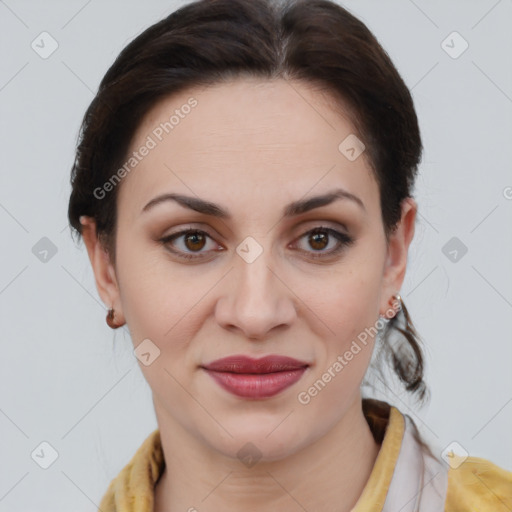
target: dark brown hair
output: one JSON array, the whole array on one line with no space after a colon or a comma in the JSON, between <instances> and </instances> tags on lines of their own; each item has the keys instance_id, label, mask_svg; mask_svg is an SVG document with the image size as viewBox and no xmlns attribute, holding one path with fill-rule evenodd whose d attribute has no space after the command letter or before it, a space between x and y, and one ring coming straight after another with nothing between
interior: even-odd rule
<instances>
[{"instance_id":1,"label":"dark brown hair","mask_svg":"<svg viewBox=\"0 0 512 512\"><path fill-rule=\"evenodd\" d=\"M72 190L68 212L69 222L76 233L81 234L80 215L86 215L95 218L98 236L115 262L116 200L119 186L114 188L104 200L94 196L94 189L102 186L124 162L133 136L143 117L159 100L190 87L211 85L244 75L258 78L296 80L320 87L331 94L344 109L348 108L353 126L366 147L365 153L379 187L382 218L387 241L401 217L401 204L412 192L422 151L420 132L411 94L388 55L365 25L341 6L328 0L200 0L186 5L148 28L126 46L102 79L97 93L84 116L71 177ZM407 390L423 401L426 391L423 375L423 357L419 339L403 302L401 313L387 323L382 335L383 346L395 372ZM389 343L392 332L400 334L397 343Z\"/></svg>"}]
</instances>

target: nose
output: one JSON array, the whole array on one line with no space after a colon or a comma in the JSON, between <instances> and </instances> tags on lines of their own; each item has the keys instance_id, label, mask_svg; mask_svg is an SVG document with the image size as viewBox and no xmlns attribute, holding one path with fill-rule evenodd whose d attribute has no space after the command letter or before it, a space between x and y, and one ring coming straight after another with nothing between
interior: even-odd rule
<instances>
[{"instance_id":1,"label":"nose","mask_svg":"<svg viewBox=\"0 0 512 512\"><path fill-rule=\"evenodd\" d=\"M225 288L217 303L215 312L217 321L222 327L233 332L237 331L248 340L255 341L267 339L272 331L283 329L292 325L297 313L296 298L286 280L273 263L269 251L264 251L254 261L248 262L236 255L233 269L229 273Z\"/></svg>"}]
</instances>

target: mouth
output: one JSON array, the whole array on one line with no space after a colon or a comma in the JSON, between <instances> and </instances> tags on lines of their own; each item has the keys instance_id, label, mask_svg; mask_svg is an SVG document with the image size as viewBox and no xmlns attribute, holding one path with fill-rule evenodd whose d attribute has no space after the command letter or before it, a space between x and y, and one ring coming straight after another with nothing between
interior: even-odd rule
<instances>
[{"instance_id":1,"label":"mouth","mask_svg":"<svg viewBox=\"0 0 512 512\"><path fill-rule=\"evenodd\" d=\"M260 399L274 396L296 383L304 374L310 365L306 362L284 356L268 356L258 359L240 355L217 360L202 367L221 388L237 396L244 398Z\"/></svg>"}]
</instances>

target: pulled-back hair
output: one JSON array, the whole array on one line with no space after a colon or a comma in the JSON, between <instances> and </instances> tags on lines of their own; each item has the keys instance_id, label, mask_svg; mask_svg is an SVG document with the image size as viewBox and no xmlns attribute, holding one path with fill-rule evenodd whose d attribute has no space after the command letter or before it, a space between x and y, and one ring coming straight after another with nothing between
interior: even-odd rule
<instances>
[{"instance_id":1,"label":"pulled-back hair","mask_svg":"<svg viewBox=\"0 0 512 512\"><path fill-rule=\"evenodd\" d=\"M422 150L419 128L411 94L388 55L365 25L341 6L328 0L199 0L186 5L148 28L124 48L101 81L98 92L85 113L71 175L72 190L68 213L69 221L76 234L81 235L80 215L86 215L95 218L99 238L115 262L116 200L120 186L114 187L107 197L99 199L93 192L106 183L125 161L134 134L146 113L160 100L191 87L215 85L239 77L294 80L317 86L328 92L349 116L359 138L366 146L365 154L379 188L382 219L387 242L400 221L402 201L411 196ZM423 378L423 357L419 337L402 302L401 313L386 324L381 340L394 371L407 390L424 401L426 388ZM389 343L392 333L398 336L396 343Z\"/></svg>"}]
</instances>

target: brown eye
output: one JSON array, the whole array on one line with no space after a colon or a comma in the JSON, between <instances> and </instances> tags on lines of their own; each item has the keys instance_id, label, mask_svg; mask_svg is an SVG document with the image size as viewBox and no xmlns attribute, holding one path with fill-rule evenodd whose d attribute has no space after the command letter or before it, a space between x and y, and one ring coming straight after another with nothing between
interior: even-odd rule
<instances>
[{"instance_id":1,"label":"brown eye","mask_svg":"<svg viewBox=\"0 0 512 512\"><path fill-rule=\"evenodd\" d=\"M313 251L307 249L300 249L301 252L306 253L313 258L326 258L331 257L339 253L347 247L354 243L355 239L345 234L331 228L320 226L303 234L298 240L306 239L308 247L313 249ZM334 246L329 250L325 250L330 245Z\"/></svg>"},{"instance_id":2,"label":"brown eye","mask_svg":"<svg viewBox=\"0 0 512 512\"><path fill-rule=\"evenodd\" d=\"M202 259L208 251L203 251L208 241L208 239L213 240L207 232L195 229L188 229L172 234L160 239L160 242L171 252L181 258L186 259ZM214 249L220 247L213 243L212 243ZM179 241L182 243L177 243Z\"/></svg>"},{"instance_id":3,"label":"brown eye","mask_svg":"<svg viewBox=\"0 0 512 512\"><path fill-rule=\"evenodd\" d=\"M205 243L205 238L201 232L191 232L184 236L184 243L187 248L193 251L200 250L204 247Z\"/></svg>"},{"instance_id":4,"label":"brown eye","mask_svg":"<svg viewBox=\"0 0 512 512\"><path fill-rule=\"evenodd\" d=\"M329 240L328 234L325 232L311 232L309 238L310 245L316 250L321 250L325 248L328 244Z\"/></svg>"}]
</instances>

